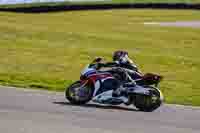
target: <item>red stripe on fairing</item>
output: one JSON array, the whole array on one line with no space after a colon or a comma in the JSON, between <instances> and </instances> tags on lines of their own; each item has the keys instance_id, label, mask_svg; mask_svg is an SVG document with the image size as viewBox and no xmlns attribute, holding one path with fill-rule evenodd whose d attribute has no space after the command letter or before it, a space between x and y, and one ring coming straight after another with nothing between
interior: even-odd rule
<instances>
[{"instance_id":1,"label":"red stripe on fairing","mask_svg":"<svg viewBox=\"0 0 200 133\"><path fill-rule=\"evenodd\" d=\"M102 79L110 77L114 77L112 75L107 73L108 74L104 74L100 73L101 74L93 74L89 76L89 80L90 78L93 82L94 84L97 80L98 79Z\"/></svg>"},{"instance_id":2,"label":"red stripe on fairing","mask_svg":"<svg viewBox=\"0 0 200 133\"><path fill-rule=\"evenodd\" d=\"M111 74L107 73L104 74L102 73L98 74L92 74L88 77L89 78L85 80L81 80L81 82L82 84L88 81L91 83L95 84L98 79L111 78L113 77Z\"/></svg>"}]
</instances>

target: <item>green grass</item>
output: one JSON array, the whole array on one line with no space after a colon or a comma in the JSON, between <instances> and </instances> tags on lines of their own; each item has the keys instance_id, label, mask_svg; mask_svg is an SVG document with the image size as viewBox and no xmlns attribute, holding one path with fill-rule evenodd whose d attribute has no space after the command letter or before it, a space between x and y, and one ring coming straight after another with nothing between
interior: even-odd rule
<instances>
[{"instance_id":1,"label":"green grass","mask_svg":"<svg viewBox=\"0 0 200 133\"><path fill-rule=\"evenodd\" d=\"M194 28L180 28L152 26L145 26L141 23L152 21L199 20L200 14L198 11L168 10L109 10L105 11L80 11L68 12L52 13L34 14L0 13L0 84L4 85L26 87L41 88L51 90L62 91L68 85L74 81L79 79L80 70L96 56L103 56L110 61L113 50L123 49L129 51L130 55L137 63L143 72L152 72L160 74L164 76L164 80L161 84L161 88L165 95L167 103L174 103L190 105L200 105L200 68L200 35L200 29Z\"/></svg>"},{"instance_id":2,"label":"green grass","mask_svg":"<svg viewBox=\"0 0 200 133\"><path fill-rule=\"evenodd\" d=\"M106 0L104 1L94 1L72 2L67 1L65 2L43 2L39 3L37 2L33 3L29 4L31 3L22 4L6 5L0 5L0 8L8 8L25 7L31 7L48 6L53 6L68 5L87 4L91 5L94 4L114 4L131 3L193 3L200 4L200 0Z\"/></svg>"}]
</instances>

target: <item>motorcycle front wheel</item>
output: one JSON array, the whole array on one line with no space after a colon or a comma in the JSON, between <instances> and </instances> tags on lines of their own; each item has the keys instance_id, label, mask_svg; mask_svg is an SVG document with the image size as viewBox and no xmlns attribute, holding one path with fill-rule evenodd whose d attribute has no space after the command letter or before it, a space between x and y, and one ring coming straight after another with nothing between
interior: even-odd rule
<instances>
[{"instance_id":1,"label":"motorcycle front wheel","mask_svg":"<svg viewBox=\"0 0 200 133\"><path fill-rule=\"evenodd\" d=\"M134 106L141 111L150 112L154 111L155 110L159 107L160 107L163 102L163 96L161 91L156 88L151 87L149 91L150 93L150 95L143 95L139 94L135 95L134 100Z\"/></svg>"},{"instance_id":2,"label":"motorcycle front wheel","mask_svg":"<svg viewBox=\"0 0 200 133\"><path fill-rule=\"evenodd\" d=\"M66 88L65 92L65 96L68 101L73 104L82 105L80 104L85 104L91 100L92 98L92 89L89 85L85 84L83 84L79 81L76 81L76 82L72 84L68 87Z\"/></svg>"}]
</instances>

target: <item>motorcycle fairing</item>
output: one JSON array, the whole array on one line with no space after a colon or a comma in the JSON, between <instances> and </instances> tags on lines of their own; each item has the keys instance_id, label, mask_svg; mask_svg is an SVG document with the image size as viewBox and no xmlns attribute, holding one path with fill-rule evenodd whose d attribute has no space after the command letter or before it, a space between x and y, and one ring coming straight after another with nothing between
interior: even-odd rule
<instances>
[{"instance_id":1,"label":"motorcycle fairing","mask_svg":"<svg viewBox=\"0 0 200 133\"><path fill-rule=\"evenodd\" d=\"M99 95L99 94L109 90L113 90L113 84L114 86L113 82L117 81L112 77L105 77L107 78L103 78L96 81L94 87L95 87L94 90L93 96Z\"/></svg>"},{"instance_id":2,"label":"motorcycle fairing","mask_svg":"<svg viewBox=\"0 0 200 133\"><path fill-rule=\"evenodd\" d=\"M92 101L98 103L103 104L107 104L116 105L121 104L128 101L128 98L124 97L125 96L117 97L112 97L113 90L110 90L106 91L102 93L101 93L98 95L94 97L93 97Z\"/></svg>"},{"instance_id":3,"label":"motorcycle fairing","mask_svg":"<svg viewBox=\"0 0 200 133\"><path fill-rule=\"evenodd\" d=\"M97 103L108 104L117 104L115 105L119 104L123 103L123 102L128 100L128 98L124 97L116 97L118 98L112 97L113 90L114 88L112 87L118 87L116 79L115 79L112 77L107 77L96 81L94 87L95 85L94 94L93 92L93 97L92 101Z\"/></svg>"},{"instance_id":4,"label":"motorcycle fairing","mask_svg":"<svg viewBox=\"0 0 200 133\"><path fill-rule=\"evenodd\" d=\"M114 88L112 87L115 86L116 88L114 81L116 81L112 75L110 73L106 72L98 72L94 69L87 66L80 74L86 76L89 80L90 81L94 84L94 88L93 97L92 101L99 103L105 103L110 104L108 103L115 104L119 104L124 102L122 101L126 101L129 99L126 97L120 96L122 97L116 98L112 97L112 93ZM144 86L135 85L134 87L126 88L128 89L128 93L134 93L146 95L149 95L149 88L143 87Z\"/></svg>"},{"instance_id":5,"label":"motorcycle fairing","mask_svg":"<svg viewBox=\"0 0 200 133\"><path fill-rule=\"evenodd\" d=\"M95 74L96 72L97 71L93 68L89 68L89 65L88 65L82 70L81 75L85 75L86 77L90 75L91 74Z\"/></svg>"},{"instance_id":6,"label":"motorcycle fairing","mask_svg":"<svg viewBox=\"0 0 200 133\"><path fill-rule=\"evenodd\" d=\"M128 93L134 93L146 95L149 95L149 88L144 87L142 86L136 85L133 87L131 87L127 89L128 91Z\"/></svg>"}]
</instances>

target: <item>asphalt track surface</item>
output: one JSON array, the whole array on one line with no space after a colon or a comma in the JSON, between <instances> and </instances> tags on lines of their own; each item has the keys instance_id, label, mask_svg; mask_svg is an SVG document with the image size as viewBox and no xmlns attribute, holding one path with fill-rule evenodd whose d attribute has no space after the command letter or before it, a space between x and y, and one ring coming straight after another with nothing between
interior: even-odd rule
<instances>
[{"instance_id":1,"label":"asphalt track surface","mask_svg":"<svg viewBox=\"0 0 200 133\"><path fill-rule=\"evenodd\" d=\"M170 105L164 105L157 110L153 112L142 112L138 111L131 106L127 108L122 106L118 107L117 106L111 107L98 105L91 103L84 106L77 106L69 104L65 99L63 93L50 92L37 90L32 90L18 89L10 87L0 87L0 132L3 133L72 133L91 133L146 133L159 133L157 132L166 133L200 133L200 108L196 107L190 107Z\"/></svg>"}]
</instances>

